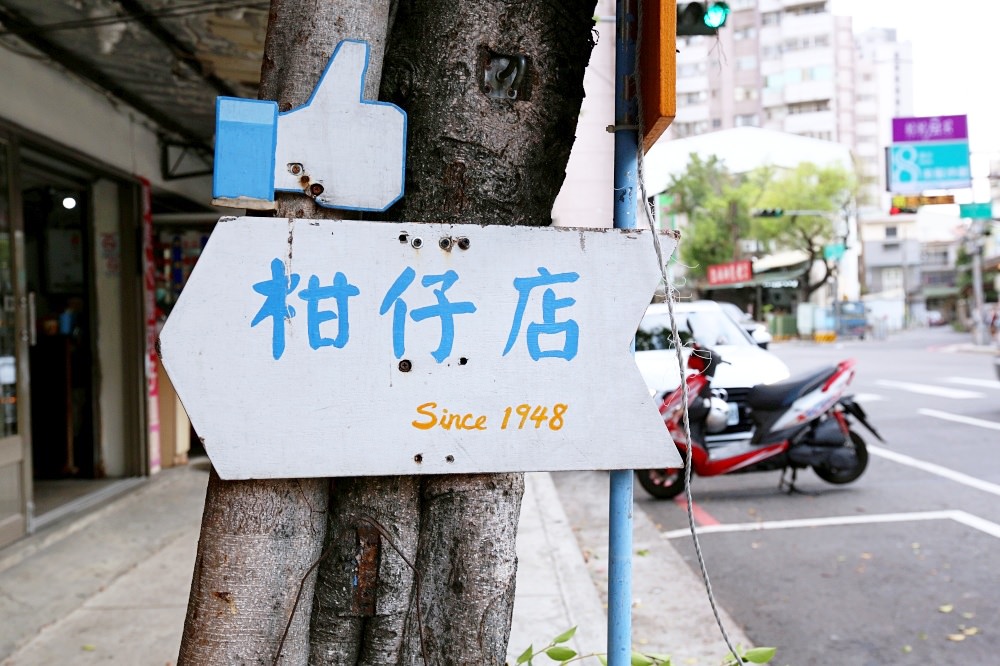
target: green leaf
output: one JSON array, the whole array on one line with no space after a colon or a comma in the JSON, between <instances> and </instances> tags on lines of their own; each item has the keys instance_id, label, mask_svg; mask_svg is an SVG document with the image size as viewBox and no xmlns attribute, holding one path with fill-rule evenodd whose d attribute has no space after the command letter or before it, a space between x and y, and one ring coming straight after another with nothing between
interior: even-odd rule
<instances>
[{"instance_id":1,"label":"green leaf","mask_svg":"<svg viewBox=\"0 0 1000 666\"><path fill-rule=\"evenodd\" d=\"M608 666L607 657L605 654L598 654L597 657L602 666Z\"/></svg>"},{"instance_id":2,"label":"green leaf","mask_svg":"<svg viewBox=\"0 0 1000 666\"><path fill-rule=\"evenodd\" d=\"M662 664L669 666L671 661L670 655L659 653L644 653L649 657Z\"/></svg>"},{"instance_id":3,"label":"green leaf","mask_svg":"<svg viewBox=\"0 0 1000 666\"><path fill-rule=\"evenodd\" d=\"M545 653L548 657L556 661L564 661L571 659L577 655L576 651L566 647L556 646L548 649Z\"/></svg>"},{"instance_id":4,"label":"green leaf","mask_svg":"<svg viewBox=\"0 0 1000 666\"><path fill-rule=\"evenodd\" d=\"M654 666L654 662L650 658L643 654L638 652L632 652L631 657L631 666Z\"/></svg>"},{"instance_id":5,"label":"green leaf","mask_svg":"<svg viewBox=\"0 0 1000 666\"><path fill-rule=\"evenodd\" d=\"M562 643L567 641L574 636L577 630L576 626L573 627L554 638L552 642L556 644Z\"/></svg>"},{"instance_id":6,"label":"green leaf","mask_svg":"<svg viewBox=\"0 0 1000 666\"><path fill-rule=\"evenodd\" d=\"M529 645L529 646L517 659L515 664L522 664L530 661L533 656L533 645Z\"/></svg>"},{"instance_id":7,"label":"green leaf","mask_svg":"<svg viewBox=\"0 0 1000 666\"><path fill-rule=\"evenodd\" d=\"M774 657L776 653L776 647L757 647L746 651L744 658L752 663L761 664L770 662Z\"/></svg>"}]
</instances>

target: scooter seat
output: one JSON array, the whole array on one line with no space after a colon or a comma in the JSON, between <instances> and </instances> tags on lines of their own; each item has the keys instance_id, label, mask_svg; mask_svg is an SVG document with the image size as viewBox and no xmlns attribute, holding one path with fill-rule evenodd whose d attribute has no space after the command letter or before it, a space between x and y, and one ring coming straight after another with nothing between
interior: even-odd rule
<instances>
[{"instance_id":1,"label":"scooter seat","mask_svg":"<svg viewBox=\"0 0 1000 666\"><path fill-rule=\"evenodd\" d=\"M752 387L746 401L753 410L766 411L773 411L785 409L801 396L813 390L833 375L837 370L838 366L829 366L771 384L762 384Z\"/></svg>"}]
</instances>

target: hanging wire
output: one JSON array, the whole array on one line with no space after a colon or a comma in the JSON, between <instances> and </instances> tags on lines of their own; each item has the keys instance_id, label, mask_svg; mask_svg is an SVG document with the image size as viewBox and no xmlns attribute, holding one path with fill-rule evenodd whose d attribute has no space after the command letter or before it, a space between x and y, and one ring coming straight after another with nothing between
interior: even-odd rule
<instances>
[{"instance_id":1,"label":"hanging wire","mask_svg":"<svg viewBox=\"0 0 1000 666\"><path fill-rule=\"evenodd\" d=\"M684 465L685 492L688 524L709 603L724 642L738 663L741 659L728 634L717 605L695 524L691 483L692 461L692 442L689 412L689 393L685 374L685 364L681 350L682 346L677 328L673 306L676 293L668 278L666 264L645 187L643 138L644 130L641 77L641 52L643 29L643 0L638 0L634 79L636 96L638 136L637 147L637 179L642 199L642 205L659 265L667 304L682 391L683 421L686 441Z\"/></svg>"}]
</instances>

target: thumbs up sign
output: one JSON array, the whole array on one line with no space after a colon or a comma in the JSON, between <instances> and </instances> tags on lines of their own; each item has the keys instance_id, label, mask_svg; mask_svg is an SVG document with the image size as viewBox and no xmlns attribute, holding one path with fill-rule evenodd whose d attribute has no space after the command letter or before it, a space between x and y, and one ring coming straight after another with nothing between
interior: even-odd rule
<instances>
[{"instance_id":1,"label":"thumbs up sign","mask_svg":"<svg viewBox=\"0 0 1000 666\"><path fill-rule=\"evenodd\" d=\"M368 43L346 39L338 45L309 100L301 107L279 114L275 102L218 97L213 202L217 205L258 209L274 208L274 191L303 192L324 207L371 211L384 211L403 195L405 159L406 114L393 104L362 99L368 59Z\"/></svg>"}]
</instances>

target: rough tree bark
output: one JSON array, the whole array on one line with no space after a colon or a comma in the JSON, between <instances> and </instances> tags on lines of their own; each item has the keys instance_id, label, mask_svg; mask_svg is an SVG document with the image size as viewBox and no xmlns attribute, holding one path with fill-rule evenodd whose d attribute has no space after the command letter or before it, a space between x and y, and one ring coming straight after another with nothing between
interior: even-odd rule
<instances>
[{"instance_id":1,"label":"rough tree bark","mask_svg":"<svg viewBox=\"0 0 1000 666\"><path fill-rule=\"evenodd\" d=\"M405 198L383 218L393 220L518 225L549 225L552 204L562 184L583 94L583 74L591 53L594 2L577 3L489 0L471 3L448 0L413 0L400 2L387 47L381 98L398 104L408 112L407 180ZM329 534L335 553L322 562L313 617L313 664L504 664L510 628L516 568L515 538L524 478L520 474L434 476L405 479L359 478L337 480L331 506ZM525 56L529 69L515 99L492 99L482 92L484 61L494 56Z\"/></svg>"},{"instance_id":2,"label":"rough tree bark","mask_svg":"<svg viewBox=\"0 0 1000 666\"><path fill-rule=\"evenodd\" d=\"M524 479L520 474L334 479L328 496L326 480L224 482L212 475L179 663L388 664L503 664L509 636L516 568L515 539ZM564 3L559 0L401 0L389 39L381 96L408 111L406 196L384 219L414 221L547 226L553 201L562 184L583 94L583 74L591 53L594 1ZM365 95L378 79L378 55L386 27L386 1L273 0L259 94L285 110L304 103L338 40L362 37L373 44ZM529 68L515 99L492 99L482 91L484 61L494 56L525 56ZM277 215L293 217L332 217L303 197L282 200ZM301 595L279 658L276 652L301 584ZM315 593L309 568L320 562Z\"/></svg>"},{"instance_id":3,"label":"rough tree bark","mask_svg":"<svg viewBox=\"0 0 1000 666\"><path fill-rule=\"evenodd\" d=\"M309 624L316 578L314 569L321 556L326 528L329 487L328 479L302 479L226 482L213 472L210 476L194 573L178 664L306 664L309 656ZM377 96L389 14L389 0L342 0L335 2L304 2L300 0L272 0L258 97L277 101L282 112L306 103L337 44L343 39L364 37L371 47L365 95ZM277 217L333 218L342 216L302 196L278 194Z\"/></svg>"}]
</instances>

